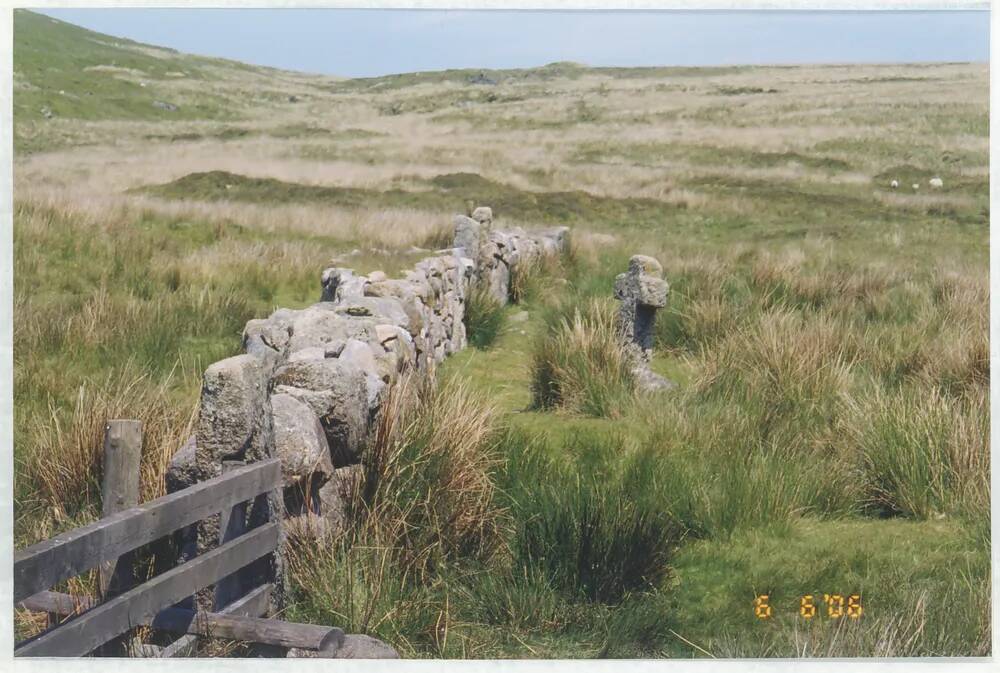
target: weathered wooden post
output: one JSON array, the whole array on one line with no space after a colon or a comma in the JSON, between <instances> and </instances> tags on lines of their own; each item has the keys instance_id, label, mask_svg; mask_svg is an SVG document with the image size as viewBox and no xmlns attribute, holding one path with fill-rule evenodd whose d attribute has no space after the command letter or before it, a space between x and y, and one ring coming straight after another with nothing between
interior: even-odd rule
<instances>
[{"instance_id":1,"label":"weathered wooden post","mask_svg":"<svg viewBox=\"0 0 1000 673\"><path fill-rule=\"evenodd\" d=\"M139 505L142 438L142 421L117 419L108 421L105 427L102 492L102 518ZM133 552L128 552L117 559L102 564L99 569L99 590L103 601L131 589L136 583ZM123 636L110 641L99 649L99 653L109 656L121 656L126 648L127 638Z\"/></svg>"},{"instance_id":2,"label":"weathered wooden post","mask_svg":"<svg viewBox=\"0 0 1000 673\"><path fill-rule=\"evenodd\" d=\"M102 518L139 505L140 470L142 439L142 422L137 420L109 420L105 428L103 465L102 502ZM116 561L107 562L100 569L100 590L102 597L120 593L132 584L134 575L130 555L125 554Z\"/></svg>"}]
</instances>

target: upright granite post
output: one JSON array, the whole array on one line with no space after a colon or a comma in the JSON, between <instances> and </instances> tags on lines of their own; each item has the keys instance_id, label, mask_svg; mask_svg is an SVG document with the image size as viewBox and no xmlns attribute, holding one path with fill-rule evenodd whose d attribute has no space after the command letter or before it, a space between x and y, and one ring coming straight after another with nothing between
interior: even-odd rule
<instances>
[{"instance_id":1,"label":"upright granite post","mask_svg":"<svg viewBox=\"0 0 1000 673\"><path fill-rule=\"evenodd\" d=\"M653 347L656 311L666 306L670 286L662 277L662 268L658 261L651 257L642 255L634 255L630 260L628 272L617 275L615 286L615 295L621 302L617 317L618 328L624 348L633 362L633 368L639 388L643 390L660 390L674 387L673 383L653 372L649 365Z\"/></svg>"},{"instance_id":2,"label":"upright granite post","mask_svg":"<svg viewBox=\"0 0 1000 673\"><path fill-rule=\"evenodd\" d=\"M192 447L193 457L193 481L198 482L220 476L227 461L250 463L264 460L276 456L268 370L263 359L250 354L242 354L214 363L204 373L198 421ZM227 584L227 594L243 595L243 591L266 582L274 583L268 612L273 613L283 608L284 594L283 535L279 548L240 571ZM284 512L282 493L279 489L260 496L237 514L245 519L240 526L231 521L234 530L251 528L271 520L281 520ZM220 515L214 515L193 526L193 547L187 554L201 555L225 542L228 531L220 528ZM226 607L214 587L209 587L195 595L196 609L211 611Z\"/></svg>"}]
</instances>

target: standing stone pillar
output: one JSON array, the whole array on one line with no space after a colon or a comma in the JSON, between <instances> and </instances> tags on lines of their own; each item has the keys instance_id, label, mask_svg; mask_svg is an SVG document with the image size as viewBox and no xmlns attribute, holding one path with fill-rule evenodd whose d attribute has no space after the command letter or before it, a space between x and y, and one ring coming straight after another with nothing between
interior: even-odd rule
<instances>
[{"instance_id":1,"label":"standing stone pillar","mask_svg":"<svg viewBox=\"0 0 1000 673\"><path fill-rule=\"evenodd\" d=\"M195 483L222 475L225 461L239 461L247 464L268 459L276 455L269 385L269 371L262 359L249 354L242 354L214 363L204 373L197 428L188 459L193 462L188 473ZM273 614L284 607L284 537L283 533L278 548L238 572L230 584L248 589L266 582L274 583L269 611ZM244 519L236 528L249 529L270 521L281 521L284 513L282 492L279 488L259 496L236 513ZM201 555L219 546L226 537L226 531L220 529L221 515L214 515L192 526L193 539L185 540L181 560L190 555ZM208 611L221 609L213 587L207 587L195 595L194 604L197 609Z\"/></svg>"},{"instance_id":2,"label":"standing stone pillar","mask_svg":"<svg viewBox=\"0 0 1000 673\"><path fill-rule=\"evenodd\" d=\"M463 256L478 262L481 248L489 239L492 227L492 211L490 207L480 206L471 211L471 216L457 215L454 219L455 232L454 237L454 247L464 250Z\"/></svg>"},{"instance_id":3,"label":"standing stone pillar","mask_svg":"<svg viewBox=\"0 0 1000 673\"><path fill-rule=\"evenodd\" d=\"M621 302L617 317L617 324L623 347L633 362L633 368L639 388L645 390L656 390L674 387L673 383L653 372L649 365L651 359L654 340L656 311L666 306L670 286L662 277L662 268L658 261L651 257L642 255L635 255L630 259L628 272L617 275L615 286L615 295Z\"/></svg>"}]
</instances>

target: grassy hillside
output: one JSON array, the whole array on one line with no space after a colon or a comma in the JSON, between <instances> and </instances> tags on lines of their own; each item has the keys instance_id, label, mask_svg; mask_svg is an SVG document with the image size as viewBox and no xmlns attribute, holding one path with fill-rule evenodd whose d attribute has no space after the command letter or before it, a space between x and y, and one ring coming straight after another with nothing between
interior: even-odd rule
<instances>
[{"instance_id":1,"label":"grassy hillside","mask_svg":"<svg viewBox=\"0 0 1000 673\"><path fill-rule=\"evenodd\" d=\"M478 301L471 319L477 343L442 366L440 384L389 437L407 465L382 465L387 508L340 540L300 548L294 564L292 617L377 634L409 656L484 657L928 656L989 654L988 68L975 64L697 68L593 68L564 62L527 70L460 70L340 81L196 57L100 35L19 10L15 15L15 541L19 547L98 516L100 427L107 416L141 417L146 424L144 493L162 492L162 465L188 433L205 365L236 352L245 320L317 300L319 272L331 264L393 273L450 239L450 218L470 201L493 206L498 226L570 224L575 244L564 261L519 280L520 303L502 310ZM679 384L676 392L636 399L607 366L605 322L615 277L635 252L657 256L671 285L670 304L659 314L653 367ZM838 593L862 596L866 613L860 620L799 617L800 598ZM753 600L766 592L775 607L773 620L756 619ZM559 377L565 396L541 401L536 391ZM461 520L462 537L439 522ZM39 626L22 614L22 634Z\"/></svg>"},{"instance_id":2,"label":"grassy hillside","mask_svg":"<svg viewBox=\"0 0 1000 673\"><path fill-rule=\"evenodd\" d=\"M101 34L25 10L14 10L14 88L15 143L19 152L43 149L66 143L52 127L66 127L62 120L110 121L121 120L164 122L179 120L216 120L245 118L252 86L266 85L253 96L268 100L287 100L287 94L272 89L299 80L299 75L225 60L187 55L176 51Z\"/></svg>"}]
</instances>

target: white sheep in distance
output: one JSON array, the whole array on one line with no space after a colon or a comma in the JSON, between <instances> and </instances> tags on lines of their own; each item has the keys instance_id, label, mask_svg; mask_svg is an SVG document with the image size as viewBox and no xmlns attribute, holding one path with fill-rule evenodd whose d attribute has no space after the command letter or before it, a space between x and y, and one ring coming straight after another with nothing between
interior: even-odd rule
<instances>
[{"instance_id":1,"label":"white sheep in distance","mask_svg":"<svg viewBox=\"0 0 1000 673\"><path fill-rule=\"evenodd\" d=\"M929 180L929 184L931 188L939 189L943 187L943 180L938 177L934 177Z\"/></svg>"},{"instance_id":2,"label":"white sheep in distance","mask_svg":"<svg viewBox=\"0 0 1000 673\"><path fill-rule=\"evenodd\" d=\"M913 191L918 191L920 186L919 183L913 183L912 186Z\"/></svg>"},{"instance_id":3,"label":"white sheep in distance","mask_svg":"<svg viewBox=\"0 0 1000 673\"><path fill-rule=\"evenodd\" d=\"M895 190L899 187L899 183L897 179L893 179L890 184L891 189Z\"/></svg>"}]
</instances>

